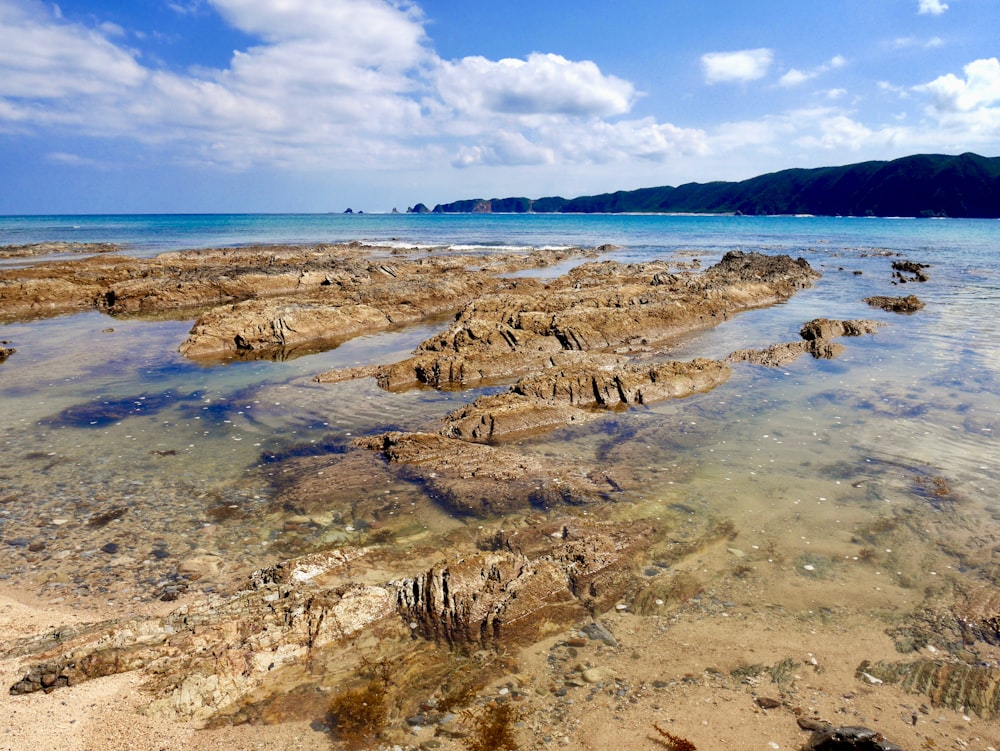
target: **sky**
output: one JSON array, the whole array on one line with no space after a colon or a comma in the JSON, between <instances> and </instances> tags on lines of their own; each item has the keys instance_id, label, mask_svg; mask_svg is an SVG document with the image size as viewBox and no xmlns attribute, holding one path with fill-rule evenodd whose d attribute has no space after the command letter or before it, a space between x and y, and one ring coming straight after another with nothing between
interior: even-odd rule
<instances>
[{"instance_id":1,"label":"sky","mask_svg":"<svg viewBox=\"0 0 1000 751\"><path fill-rule=\"evenodd\" d=\"M500 2L426 0L0 0L0 214L186 212L375 212L477 197L581 195L663 185L741 179L792 167L820 167L925 153L1000 155L1000 0L696 0L507 0Z\"/></svg>"}]
</instances>

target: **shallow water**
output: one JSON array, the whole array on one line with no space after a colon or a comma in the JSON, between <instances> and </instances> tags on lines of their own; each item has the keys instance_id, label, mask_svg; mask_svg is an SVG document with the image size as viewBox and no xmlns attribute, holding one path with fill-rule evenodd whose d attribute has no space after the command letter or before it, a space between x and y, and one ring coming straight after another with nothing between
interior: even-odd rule
<instances>
[{"instance_id":1,"label":"shallow water","mask_svg":"<svg viewBox=\"0 0 1000 751\"><path fill-rule=\"evenodd\" d=\"M496 217L475 219L403 217L356 220L339 217L258 221L240 218L214 225L202 217L187 230L151 231L139 218L73 223L4 219L2 242L66 239L64 230L92 240L127 241L142 255L164 247L192 247L210 238L238 242L401 237L401 242L439 245L620 245L607 256L628 262L664 257L710 265L730 248L803 255L824 277L785 304L743 314L674 347L670 358L723 357L735 350L797 339L800 325L815 317L876 319L886 324L876 335L840 340L847 350L834 361L802 359L776 370L740 364L729 381L708 394L639 408L523 443L523 449L565 460L607 463L640 479L640 489L622 493L615 514L662 516L680 529L712 519L731 522L735 547L751 559L783 567L808 582L834 576L845 592L883 592L879 577L906 585L894 599L872 601L880 607L899 607L927 580L956 563L937 550L938 536L951 535L957 513L965 526L988 538L1000 525L1000 328L993 310L1000 295L1000 264L991 245L995 223L714 217ZM18 350L0 369L0 489L0 576L56 599L94 596L146 599L178 583L177 562L201 555L219 556L230 572L241 572L301 549L355 539L354 520L335 512L303 522L294 510L274 508L275 476L286 459L337 453L355 436L387 429L422 429L481 392L382 392L370 380L329 385L312 383L312 376L329 369L401 358L446 322L353 340L333 350L282 362L239 362L211 368L188 363L176 352L192 321L119 319L88 313L2 327L0 335ZM472 522L447 517L413 484L370 489L395 501L406 538L429 540ZM876 551L877 566L866 565L873 523L913 511L929 526L923 539L907 537L905 550ZM914 315L887 314L861 302L871 294L917 294L928 306ZM893 285L891 263L901 257L929 264L930 282ZM788 607L807 607L816 590L780 594ZM208 576L194 586L215 587Z\"/></svg>"}]
</instances>

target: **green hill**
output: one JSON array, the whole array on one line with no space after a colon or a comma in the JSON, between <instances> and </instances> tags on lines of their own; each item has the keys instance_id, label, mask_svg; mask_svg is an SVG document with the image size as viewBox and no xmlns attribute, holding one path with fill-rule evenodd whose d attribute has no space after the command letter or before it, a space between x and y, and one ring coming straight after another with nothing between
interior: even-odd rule
<instances>
[{"instance_id":1,"label":"green hill","mask_svg":"<svg viewBox=\"0 0 1000 751\"><path fill-rule=\"evenodd\" d=\"M783 214L981 218L1000 218L1000 160L967 153L958 156L936 155L916 155L889 161L873 161L838 167L784 170L737 182L688 183L676 187L665 186L565 199L560 197L472 199L436 205L434 213L612 213L635 212L679 213Z\"/></svg>"}]
</instances>

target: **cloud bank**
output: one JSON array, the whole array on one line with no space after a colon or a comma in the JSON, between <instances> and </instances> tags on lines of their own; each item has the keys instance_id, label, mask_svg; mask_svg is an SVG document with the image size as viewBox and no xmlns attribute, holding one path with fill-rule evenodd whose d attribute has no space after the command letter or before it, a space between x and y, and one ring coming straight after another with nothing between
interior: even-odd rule
<instances>
[{"instance_id":1,"label":"cloud bank","mask_svg":"<svg viewBox=\"0 0 1000 751\"><path fill-rule=\"evenodd\" d=\"M906 127L866 122L852 108L832 104L853 99L843 87L813 94L827 106L800 107L755 118L690 127L636 112L644 97L631 82L602 70L596 62L542 52L496 60L480 56L443 60L433 48L420 7L404 0L213 0L178 5L178 12L203 12L209 7L254 41L234 52L225 67L169 70L129 46L129 30L95 19L92 26L71 22L38 0L0 0L0 134L129 139L157 150L165 160L237 170L260 166L301 170L398 169L613 165L654 165L686 158L723 158L736 154L782 155L792 146L814 155L829 152L833 163L843 150L933 148L1000 140L1000 63L994 58L975 60L962 69L917 86L880 82L878 93L898 104L905 95L925 104L923 122ZM839 54L816 66L789 67L777 80L770 78L776 51L764 48L708 52L696 58L706 87L733 83L785 91L848 65ZM93 160L60 146L51 163L95 167ZM932 0L921 3L921 12L942 13L948 6Z\"/></svg>"}]
</instances>

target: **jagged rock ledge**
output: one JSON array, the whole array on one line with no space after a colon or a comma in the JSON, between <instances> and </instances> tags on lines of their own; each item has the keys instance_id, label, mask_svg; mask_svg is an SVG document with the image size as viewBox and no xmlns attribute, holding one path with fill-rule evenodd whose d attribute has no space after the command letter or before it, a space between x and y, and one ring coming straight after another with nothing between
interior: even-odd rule
<instances>
[{"instance_id":1,"label":"jagged rock ledge","mask_svg":"<svg viewBox=\"0 0 1000 751\"><path fill-rule=\"evenodd\" d=\"M244 592L204 604L184 606L163 618L127 618L13 643L5 656L31 656L34 666L9 689L12 695L53 690L101 677L136 670L144 671L149 713L204 722L245 721L247 707L260 707L309 686L328 690L361 664L369 651L400 665L423 661L425 672L447 664L450 654L527 645L609 608L635 586L634 561L658 536L656 523L640 522L606 524L577 519L558 519L512 533L498 532L485 551L442 562L417 575L372 585L356 581L368 557L378 557L369 549L331 550L255 572ZM397 689L405 694L405 671L399 672ZM319 711L308 703L299 711Z\"/></svg>"}]
</instances>

